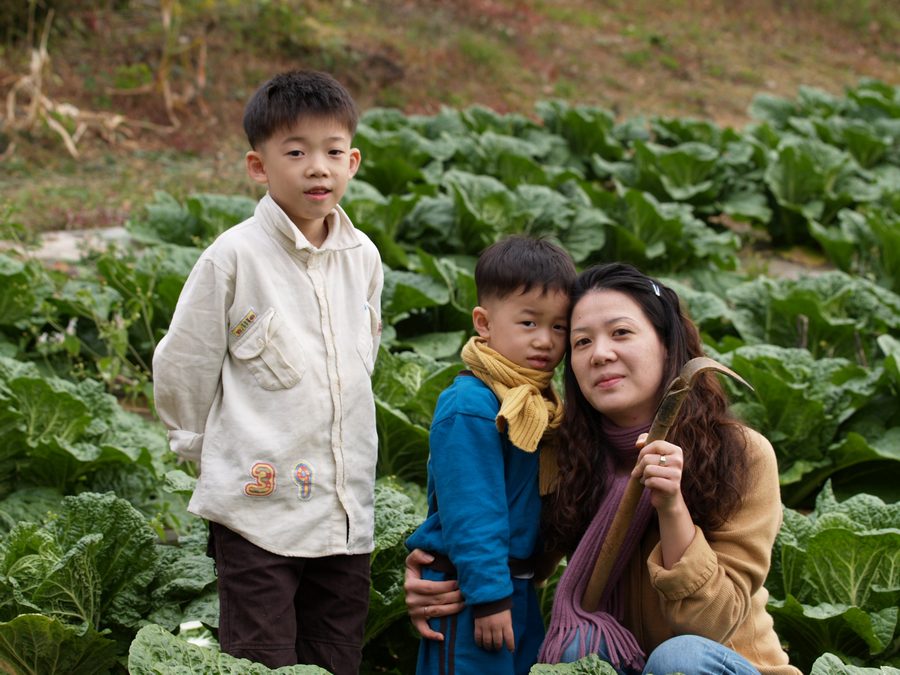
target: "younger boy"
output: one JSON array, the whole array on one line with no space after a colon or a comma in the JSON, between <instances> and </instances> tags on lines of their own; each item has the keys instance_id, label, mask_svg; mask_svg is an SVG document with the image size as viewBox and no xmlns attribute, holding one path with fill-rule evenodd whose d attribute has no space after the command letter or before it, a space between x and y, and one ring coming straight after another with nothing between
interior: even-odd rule
<instances>
[{"instance_id":1,"label":"younger boy","mask_svg":"<svg viewBox=\"0 0 900 675\"><path fill-rule=\"evenodd\" d=\"M457 579L467 606L460 614L430 622L430 628L443 634L443 641L421 640L417 673L516 675L529 673L545 633L532 581L540 515L537 446L546 432L560 425L562 404L550 381L565 351L567 339L568 290L577 273L566 251L546 241L515 235L488 247L479 258L475 272L479 306L473 309L473 324L478 335L466 343L461 355L467 367L440 396L431 425L428 470L429 516L407 541L409 549L424 549L436 559L423 573L423 578L438 580Z\"/></svg>"},{"instance_id":2,"label":"younger boy","mask_svg":"<svg viewBox=\"0 0 900 675\"><path fill-rule=\"evenodd\" d=\"M223 651L274 667L299 663L316 664L336 674L358 673L369 592L369 554L373 550L374 486L377 441L371 376L380 336L380 296L384 279L378 251L369 239L354 227L338 203L360 163L360 152L350 146L359 113L346 88L324 73L295 71L274 76L255 93L245 109L244 126L251 148L245 159L250 178L269 187L250 218L225 232L202 254L184 286L169 329L154 354L155 403L174 451L185 459L199 461L201 472L188 510L210 521L210 550L216 562L220 608L219 639Z\"/></svg>"}]
</instances>

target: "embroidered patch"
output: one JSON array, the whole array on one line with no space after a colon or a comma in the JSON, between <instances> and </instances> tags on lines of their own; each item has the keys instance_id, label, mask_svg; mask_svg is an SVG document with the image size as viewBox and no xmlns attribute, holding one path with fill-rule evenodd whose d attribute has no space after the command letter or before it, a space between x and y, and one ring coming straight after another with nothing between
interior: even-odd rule
<instances>
[{"instance_id":1,"label":"embroidered patch","mask_svg":"<svg viewBox=\"0 0 900 675\"><path fill-rule=\"evenodd\" d=\"M252 483L246 483L244 486L244 492L247 496L256 497L262 497L271 495L276 490L276 470L272 464L265 462L256 462L250 470L250 475L256 480Z\"/></svg>"},{"instance_id":2,"label":"embroidered patch","mask_svg":"<svg viewBox=\"0 0 900 675\"><path fill-rule=\"evenodd\" d=\"M240 337L257 318L255 310L251 307L242 319L229 332L236 337Z\"/></svg>"},{"instance_id":3,"label":"embroidered patch","mask_svg":"<svg viewBox=\"0 0 900 675\"><path fill-rule=\"evenodd\" d=\"M308 464L301 462L294 467L293 478L299 489L299 499L302 501L307 501L311 498L311 494L313 485L313 470Z\"/></svg>"}]
</instances>

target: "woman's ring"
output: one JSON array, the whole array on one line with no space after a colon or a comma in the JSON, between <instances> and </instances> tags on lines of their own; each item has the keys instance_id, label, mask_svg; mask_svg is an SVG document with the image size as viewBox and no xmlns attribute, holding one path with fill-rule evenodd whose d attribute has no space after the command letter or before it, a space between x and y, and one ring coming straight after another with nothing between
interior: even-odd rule
<instances>
[{"instance_id":1,"label":"woman's ring","mask_svg":"<svg viewBox=\"0 0 900 675\"><path fill-rule=\"evenodd\" d=\"M665 467L667 463L667 457L664 455L660 455L658 464Z\"/></svg>"},{"instance_id":2,"label":"woman's ring","mask_svg":"<svg viewBox=\"0 0 900 675\"><path fill-rule=\"evenodd\" d=\"M430 605L423 607L423 617L428 620L429 612L431 608L431 606Z\"/></svg>"}]
</instances>

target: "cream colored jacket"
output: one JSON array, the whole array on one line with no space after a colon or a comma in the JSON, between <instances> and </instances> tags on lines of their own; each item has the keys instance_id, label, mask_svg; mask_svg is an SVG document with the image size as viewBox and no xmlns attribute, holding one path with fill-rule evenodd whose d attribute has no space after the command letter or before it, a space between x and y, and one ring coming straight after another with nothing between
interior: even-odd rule
<instances>
[{"instance_id":1,"label":"cream colored jacket","mask_svg":"<svg viewBox=\"0 0 900 675\"><path fill-rule=\"evenodd\" d=\"M374 402L370 379L380 339L380 301L384 271L375 245L353 225L339 206L329 216L329 234L320 249L311 245L268 194L257 205L254 216L223 233L200 257L184 286L168 332L157 347L153 360L155 405L169 432L170 447L184 459L200 461L201 474L188 508L192 513L230 528L258 546L281 555L306 557L366 553L373 549L374 481L377 447Z\"/></svg>"}]
</instances>

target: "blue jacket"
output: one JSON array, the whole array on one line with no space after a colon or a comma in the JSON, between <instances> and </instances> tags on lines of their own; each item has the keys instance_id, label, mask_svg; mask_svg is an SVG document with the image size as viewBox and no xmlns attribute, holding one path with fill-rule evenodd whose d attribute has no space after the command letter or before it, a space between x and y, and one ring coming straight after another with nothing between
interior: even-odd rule
<instances>
[{"instance_id":1,"label":"blue jacket","mask_svg":"<svg viewBox=\"0 0 900 675\"><path fill-rule=\"evenodd\" d=\"M527 559L534 555L538 536L541 504L538 488L538 452L526 453L513 445L505 433L498 432L495 422L500 402L487 386L472 374L460 374L439 397L431 425L427 492L429 511L426 521L407 539L407 547L445 554L457 568L459 585L468 606L497 602L510 597L513 591L508 562L509 558Z\"/></svg>"}]
</instances>

